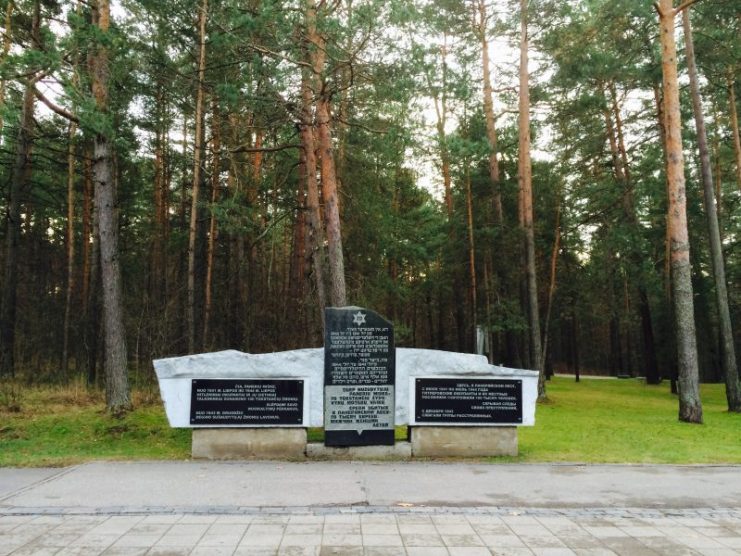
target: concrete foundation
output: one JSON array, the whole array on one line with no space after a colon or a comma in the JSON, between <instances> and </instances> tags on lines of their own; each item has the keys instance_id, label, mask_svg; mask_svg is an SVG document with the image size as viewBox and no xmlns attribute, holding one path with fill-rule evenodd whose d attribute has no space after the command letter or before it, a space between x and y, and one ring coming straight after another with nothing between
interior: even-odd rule
<instances>
[{"instance_id":1,"label":"concrete foundation","mask_svg":"<svg viewBox=\"0 0 741 556\"><path fill-rule=\"evenodd\" d=\"M416 426L411 428L411 440L412 456L417 457L470 457L493 456L518 456L518 440L516 427L452 427Z\"/></svg>"},{"instance_id":2,"label":"concrete foundation","mask_svg":"<svg viewBox=\"0 0 741 556\"><path fill-rule=\"evenodd\" d=\"M306 447L306 454L308 458L322 460L392 460L396 461L401 460L409 460L412 454L410 442L396 442L393 446L384 445L360 446L342 447L326 446L322 443L309 443Z\"/></svg>"},{"instance_id":3,"label":"concrete foundation","mask_svg":"<svg viewBox=\"0 0 741 556\"><path fill-rule=\"evenodd\" d=\"M205 428L192 430L192 457L196 459L212 459L216 460L235 459L295 459L304 458L307 440L306 428Z\"/></svg>"}]
</instances>

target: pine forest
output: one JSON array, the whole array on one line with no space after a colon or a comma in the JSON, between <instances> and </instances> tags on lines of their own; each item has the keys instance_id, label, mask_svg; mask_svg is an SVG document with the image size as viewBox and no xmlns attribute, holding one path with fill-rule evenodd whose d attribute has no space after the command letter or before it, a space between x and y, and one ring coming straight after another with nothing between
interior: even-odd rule
<instances>
[{"instance_id":1,"label":"pine forest","mask_svg":"<svg viewBox=\"0 0 741 556\"><path fill-rule=\"evenodd\" d=\"M741 5L732 0L184 0L5 0L0 3L3 47L0 62L0 378L53 384L79 380L105 389L109 410L127 411L132 385L154 382L153 358L227 349L254 353L322 346L323 307L353 305L371 308L393 321L397 346L487 353L492 363L541 371L540 395L545 399L551 373L638 376L678 393L679 420L702 423L699 382L724 382L729 411L741 411L737 354L741 345L741 142L739 128L741 85Z\"/></svg>"}]
</instances>

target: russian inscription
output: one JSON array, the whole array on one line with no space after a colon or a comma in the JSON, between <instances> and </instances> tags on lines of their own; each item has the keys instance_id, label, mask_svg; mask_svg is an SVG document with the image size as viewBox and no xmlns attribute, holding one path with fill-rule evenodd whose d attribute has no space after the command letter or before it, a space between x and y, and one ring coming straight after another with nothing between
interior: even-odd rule
<instances>
[{"instance_id":1,"label":"russian inscription","mask_svg":"<svg viewBox=\"0 0 741 556\"><path fill-rule=\"evenodd\" d=\"M393 444L395 401L394 391L395 373L395 354L392 324L372 311L356 307L326 308L325 317L325 412L324 416L325 444L332 446L342 446L380 444Z\"/></svg>"},{"instance_id":2,"label":"russian inscription","mask_svg":"<svg viewBox=\"0 0 741 556\"><path fill-rule=\"evenodd\" d=\"M415 422L420 423L483 424L522 424L522 380L418 378L415 381Z\"/></svg>"}]
</instances>

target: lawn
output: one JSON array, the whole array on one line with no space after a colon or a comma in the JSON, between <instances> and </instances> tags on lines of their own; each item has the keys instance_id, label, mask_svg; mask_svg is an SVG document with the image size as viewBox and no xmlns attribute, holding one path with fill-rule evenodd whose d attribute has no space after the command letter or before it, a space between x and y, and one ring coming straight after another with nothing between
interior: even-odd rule
<instances>
[{"instance_id":1,"label":"lawn","mask_svg":"<svg viewBox=\"0 0 741 556\"><path fill-rule=\"evenodd\" d=\"M723 385L703 385L702 390L705 424L700 426L677 422L677 398L669 393L668 384L648 387L638 380L582 380L579 384L568 378L558 377L548 383L549 402L538 406L536 413L536 426L519 428L521 456L514 458L492 458L488 461L545 462L551 461L637 463L741 463L741 414L729 414L726 409ZM0 466L59 466L93 460L188 459L190 451L190 430L169 428L157 390L139 390L134 393L135 410L123 419L114 419L106 414L101 393L78 386L61 388L5 386L0 386ZM310 437L318 440L322 431L311 430ZM397 439L404 438L404 430L398 430Z\"/></svg>"},{"instance_id":2,"label":"lawn","mask_svg":"<svg viewBox=\"0 0 741 556\"><path fill-rule=\"evenodd\" d=\"M520 455L518 461L535 462L552 461L616 463L741 463L741 414L727 412L724 384L706 384L701 386L704 420L703 426L678 422L678 398L669 392L669 385L665 382L658 386L648 386L637 380L604 380L584 379L577 384L572 378L557 377L548 383L547 390L550 402L538 405L536 412L536 426L519 428Z\"/></svg>"}]
</instances>

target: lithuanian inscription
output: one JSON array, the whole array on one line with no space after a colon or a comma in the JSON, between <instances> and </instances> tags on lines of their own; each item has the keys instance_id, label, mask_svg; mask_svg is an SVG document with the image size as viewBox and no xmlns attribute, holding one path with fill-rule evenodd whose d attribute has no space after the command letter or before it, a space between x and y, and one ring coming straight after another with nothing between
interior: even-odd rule
<instances>
[{"instance_id":1,"label":"lithuanian inscription","mask_svg":"<svg viewBox=\"0 0 741 556\"><path fill-rule=\"evenodd\" d=\"M190 425L244 425L248 426L261 425L301 425L303 421L304 380L193 379L191 389Z\"/></svg>"},{"instance_id":2,"label":"lithuanian inscription","mask_svg":"<svg viewBox=\"0 0 741 556\"><path fill-rule=\"evenodd\" d=\"M394 394L395 372L395 354L392 324L372 311L356 307L326 308L325 315L325 444L332 446L343 446L381 444L393 444L395 400Z\"/></svg>"}]
</instances>

